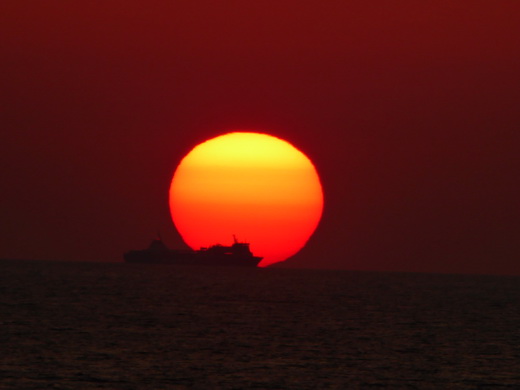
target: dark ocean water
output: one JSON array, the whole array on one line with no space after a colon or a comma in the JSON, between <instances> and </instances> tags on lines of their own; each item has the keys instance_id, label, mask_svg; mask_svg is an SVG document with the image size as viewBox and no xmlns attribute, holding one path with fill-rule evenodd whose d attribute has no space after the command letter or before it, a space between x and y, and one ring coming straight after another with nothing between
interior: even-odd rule
<instances>
[{"instance_id":1,"label":"dark ocean water","mask_svg":"<svg viewBox=\"0 0 520 390\"><path fill-rule=\"evenodd\" d=\"M432 389L520 388L520 277L373 273L270 269L196 268L118 264L3 261L0 266L0 389L7 389L337 389L374 387Z\"/></svg>"}]
</instances>

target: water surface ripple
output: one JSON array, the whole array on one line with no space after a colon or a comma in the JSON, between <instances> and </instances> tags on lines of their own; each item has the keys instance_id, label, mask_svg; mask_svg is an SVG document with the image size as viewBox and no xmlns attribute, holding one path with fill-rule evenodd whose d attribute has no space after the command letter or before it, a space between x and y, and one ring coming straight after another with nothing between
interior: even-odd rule
<instances>
[{"instance_id":1,"label":"water surface ripple","mask_svg":"<svg viewBox=\"0 0 520 390\"><path fill-rule=\"evenodd\" d=\"M0 389L7 389L276 389L333 389L378 387L420 389L520 388L520 277L406 274L269 269L199 268L118 264L0 261Z\"/></svg>"}]
</instances>

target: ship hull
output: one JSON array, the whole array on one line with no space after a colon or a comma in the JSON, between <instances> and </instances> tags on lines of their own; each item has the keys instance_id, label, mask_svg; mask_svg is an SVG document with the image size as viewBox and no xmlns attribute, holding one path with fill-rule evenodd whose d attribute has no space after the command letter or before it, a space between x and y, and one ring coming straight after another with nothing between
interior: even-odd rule
<instances>
[{"instance_id":1,"label":"ship hull","mask_svg":"<svg viewBox=\"0 0 520 390\"><path fill-rule=\"evenodd\" d=\"M230 254L214 255L203 253L193 251L193 252L176 251L172 250L164 253L154 253L144 250L142 251L131 251L124 254L124 261L128 263L145 264L165 264L180 265L203 266L226 266L249 267L256 267L263 258L254 256L243 257Z\"/></svg>"},{"instance_id":2,"label":"ship hull","mask_svg":"<svg viewBox=\"0 0 520 390\"><path fill-rule=\"evenodd\" d=\"M169 249L160 238L153 240L149 247L143 250L134 250L127 252L123 255L124 261L128 263L151 264L166 264L200 266L225 266L248 267L256 267L262 259L262 257L254 256L249 247L249 243L243 243L236 241L230 246L225 246L218 244L205 248L196 251L192 250L179 250Z\"/></svg>"}]
</instances>

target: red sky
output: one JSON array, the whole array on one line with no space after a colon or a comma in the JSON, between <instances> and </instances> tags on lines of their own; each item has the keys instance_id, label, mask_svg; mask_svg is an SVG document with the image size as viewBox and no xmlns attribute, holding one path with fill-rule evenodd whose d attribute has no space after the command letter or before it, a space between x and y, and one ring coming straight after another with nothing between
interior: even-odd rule
<instances>
[{"instance_id":1,"label":"red sky","mask_svg":"<svg viewBox=\"0 0 520 390\"><path fill-rule=\"evenodd\" d=\"M119 261L124 251L144 247L159 229L172 248L181 244L168 212L168 190L173 170L184 154L199 142L231 130L267 131L296 145L314 161L322 178L325 195L325 210L321 225L304 250L284 264L296 267L410 271L520 274L520 215L518 182L520 133L520 4L516 1L192 1L157 2L115 1L4 1L0 7L0 178L2 185L0 209L0 258L22 258Z\"/></svg>"}]
</instances>

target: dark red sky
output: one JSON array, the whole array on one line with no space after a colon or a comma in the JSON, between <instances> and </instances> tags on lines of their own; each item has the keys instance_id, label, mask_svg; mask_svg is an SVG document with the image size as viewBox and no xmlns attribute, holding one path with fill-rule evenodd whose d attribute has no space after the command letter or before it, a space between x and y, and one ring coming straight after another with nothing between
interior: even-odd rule
<instances>
[{"instance_id":1,"label":"dark red sky","mask_svg":"<svg viewBox=\"0 0 520 390\"><path fill-rule=\"evenodd\" d=\"M0 176L2 187L0 210L0 258L22 258L119 261L124 250L145 247L158 229L171 246L182 245L169 217L167 193L174 168L184 154L199 142L229 130L261 130L285 139L302 149L315 163L323 181L326 205L322 223L304 251L286 263L290 266L374 270L520 274L519 144L520 140L520 5L519 1L195 1L134 2L126 1L3 1L0 10L0 129Z\"/></svg>"}]
</instances>

